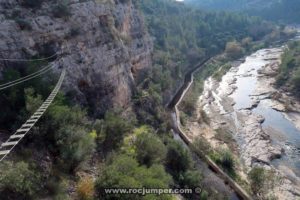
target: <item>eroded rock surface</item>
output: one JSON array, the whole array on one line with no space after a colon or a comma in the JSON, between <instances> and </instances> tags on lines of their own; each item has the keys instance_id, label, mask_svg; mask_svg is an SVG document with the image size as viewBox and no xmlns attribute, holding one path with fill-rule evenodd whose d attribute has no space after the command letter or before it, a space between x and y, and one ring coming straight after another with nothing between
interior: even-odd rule
<instances>
[{"instance_id":1,"label":"eroded rock surface","mask_svg":"<svg viewBox=\"0 0 300 200\"><path fill-rule=\"evenodd\" d=\"M276 183L273 192L277 198L286 200L299 198L300 194L300 179L292 170L284 165L277 167L274 166L272 161L280 158L285 155L285 150L282 145L278 144L272 140L271 134L275 135L270 131L266 131L262 125L265 121L264 117L254 111L261 103L268 103L269 107L282 112L289 110L297 110L297 103L291 104L287 95L282 92L279 92L273 87L275 80L274 76L278 73L279 60L282 49L261 50L248 58L263 58L260 60L254 60L245 65L241 68L233 67L222 79L219 83L211 78L205 80L204 90L199 100L199 107L203 108L211 122L210 127L215 130L221 128L225 129L232 133L239 147L239 152L241 160L249 171L253 166L261 166L268 170L274 170L277 177L280 177L280 181ZM295 122L299 119L295 113L286 114L292 118ZM196 138L197 131L193 131ZM198 132L204 132L199 129ZM235 98L239 98L237 102ZM216 144L212 143L213 147Z\"/></svg>"},{"instance_id":2,"label":"eroded rock surface","mask_svg":"<svg viewBox=\"0 0 300 200\"><path fill-rule=\"evenodd\" d=\"M131 1L111 0L113 1L86 1L72 0L66 5L70 14L67 16L58 17L53 14L59 1L45 1L40 8L34 9L21 5L21 1L11 0L0 0L0 38L0 57L5 58L30 58L34 56L42 56L46 57L54 53L58 53L57 59L53 61L58 63L67 69L67 75L62 89L69 94L72 94L75 100L85 105L89 105L96 114L101 114L108 108L113 106L120 107L127 107L135 89L135 85L139 80L143 78L143 74L151 67L152 40L145 30L144 22L140 14ZM0 62L0 72L9 67L17 65L15 62L10 62ZM20 26L20 20L28 24L28 28ZM56 69L58 73L60 69Z\"/></svg>"}]
</instances>

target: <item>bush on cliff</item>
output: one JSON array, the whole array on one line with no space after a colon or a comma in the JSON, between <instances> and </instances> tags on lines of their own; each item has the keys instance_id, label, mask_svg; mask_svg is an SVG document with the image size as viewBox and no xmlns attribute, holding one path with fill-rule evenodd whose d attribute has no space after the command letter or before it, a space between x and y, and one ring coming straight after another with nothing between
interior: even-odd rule
<instances>
[{"instance_id":1,"label":"bush on cliff","mask_svg":"<svg viewBox=\"0 0 300 200\"><path fill-rule=\"evenodd\" d=\"M130 200L151 199L166 200L170 200L173 198L169 195L149 195L141 196L138 194L105 194L104 188L143 188L141 187L150 188L169 188L169 186L172 182L172 179L165 171L162 165L154 165L149 168L144 166L140 166L137 161L133 158L129 156L121 154L113 158L111 163L107 163L107 164L101 173L96 182L96 189L97 197L101 199L126 199Z\"/></svg>"},{"instance_id":2,"label":"bush on cliff","mask_svg":"<svg viewBox=\"0 0 300 200\"><path fill-rule=\"evenodd\" d=\"M38 173L31 168L33 167L28 165L30 164L24 162L20 162L14 163L9 161L1 162L0 169L0 199L32 199L40 185L40 178Z\"/></svg>"},{"instance_id":3,"label":"bush on cliff","mask_svg":"<svg viewBox=\"0 0 300 200\"><path fill-rule=\"evenodd\" d=\"M44 0L22 0L21 3L22 6L32 8L36 8L40 7Z\"/></svg>"},{"instance_id":4,"label":"bush on cliff","mask_svg":"<svg viewBox=\"0 0 300 200\"><path fill-rule=\"evenodd\" d=\"M135 143L136 147L137 155L137 159L140 163L145 165L149 167L150 166L156 163L163 163L166 156L166 148L165 146L159 138L153 133L141 133L143 134L138 135Z\"/></svg>"}]
</instances>

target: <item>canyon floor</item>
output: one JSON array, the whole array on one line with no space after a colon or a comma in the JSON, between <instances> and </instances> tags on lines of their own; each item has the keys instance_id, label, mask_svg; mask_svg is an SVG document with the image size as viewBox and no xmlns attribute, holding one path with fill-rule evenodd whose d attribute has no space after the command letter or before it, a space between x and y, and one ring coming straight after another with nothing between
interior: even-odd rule
<instances>
[{"instance_id":1,"label":"canyon floor","mask_svg":"<svg viewBox=\"0 0 300 200\"><path fill-rule=\"evenodd\" d=\"M188 120L185 129L189 138L194 139L201 135L208 140L212 147L216 149L230 148L239 162L237 166L240 176L246 179L246 175L252 167L259 166L274 172L278 178L272 191L278 199L295 199L300 198L300 118L299 109L300 111L300 103L295 100L291 94L278 90L274 87L275 79L280 63L280 58L285 47L277 47L279 48L262 49L247 57L243 63L234 66L225 74L220 82L216 81L211 77L206 80L203 93L199 97L196 114ZM215 136L219 130L225 131L231 134L234 140L231 142L224 142ZM201 112L203 109L210 121L209 125L201 122Z\"/></svg>"}]
</instances>

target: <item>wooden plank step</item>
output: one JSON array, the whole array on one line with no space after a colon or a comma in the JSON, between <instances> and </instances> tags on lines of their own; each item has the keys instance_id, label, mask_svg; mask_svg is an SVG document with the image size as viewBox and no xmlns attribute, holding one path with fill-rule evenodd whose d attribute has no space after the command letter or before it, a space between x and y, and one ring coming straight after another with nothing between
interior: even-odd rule
<instances>
[{"instance_id":1,"label":"wooden plank step","mask_svg":"<svg viewBox=\"0 0 300 200\"><path fill-rule=\"evenodd\" d=\"M38 121L37 119L31 119L30 117L30 119L25 122L28 123L34 123Z\"/></svg>"},{"instance_id":2,"label":"wooden plank step","mask_svg":"<svg viewBox=\"0 0 300 200\"><path fill-rule=\"evenodd\" d=\"M38 111L33 114L35 115L41 115L45 112L39 111Z\"/></svg>"},{"instance_id":3,"label":"wooden plank step","mask_svg":"<svg viewBox=\"0 0 300 200\"><path fill-rule=\"evenodd\" d=\"M4 151L0 151L0 155L5 155L9 153L11 151L9 150L2 150Z\"/></svg>"},{"instance_id":4,"label":"wooden plank step","mask_svg":"<svg viewBox=\"0 0 300 200\"><path fill-rule=\"evenodd\" d=\"M29 119L39 119L40 117L40 115L34 115Z\"/></svg>"},{"instance_id":5,"label":"wooden plank step","mask_svg":"<svg viewBox=\"0 0 300 200\"><path fill-rule=\"evenodd\" d=\"M25 134L18 134L14 135L11 135L10 138L13 139L17 138L21 138L25 136Z\"/></svg>"},{"instance_id":6,"label":"wooden plank step","mask_svg":"<svg viewBox=\"0 0 300 200\"><path fill-rule=\"evenodd\" d=\"M9 146L13 146L19 143L17 142L19 141L14 141L12 142L5 142L1 144L2 147Z\"/></svg>"},{"instance_id":7,"label":"wooden plank step","mask_svg":"<svg viewBox=\"0 0 300 200\"><path fill-rule=\"evenodd\" d=\"M23 124L21 128L31 127L35 124L33 123L27 123L29 124L25 123L27 124Z\"/></svg>"},{"instance_id":8,"label":"wooden plank step","mask_svg":"<svg viewBox=\"0 0 300 200\"><path fill-rule=\"evenodd\" d=\"M17 132L26 132L30 130L30 128L21 128L16 131Z\"/></svg>"},{"instance_id":9,"label":"wooden plank step","mask_svg":"<svg viewBox=\"0 0 300 200\"><path fill-rule=\"evenodd\" d=\"M43 112L37 111L32 115L36 116L40 116L44 113Z\"/></svg>"}]
</instances>

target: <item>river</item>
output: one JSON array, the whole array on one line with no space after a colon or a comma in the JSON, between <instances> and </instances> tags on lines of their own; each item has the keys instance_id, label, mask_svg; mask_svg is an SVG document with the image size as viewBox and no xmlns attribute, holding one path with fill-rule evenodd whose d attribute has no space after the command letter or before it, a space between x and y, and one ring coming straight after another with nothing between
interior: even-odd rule
<instances>
[{"instance_id":1,"label":"river","mask_svg":"<svg viewBox=\"0 0 300 200\"><path fill-rule=\"evenodd\" d=\"M291 94L284 95L274 87L275 79L280 63L280 58L286 47L284 46L279 46L271 48L262 49L245 58L244 62L239 65L233 67L222 77L222 81L218 82L210 78L205 81L204 92L200 95L199 107L203 108L211 120L213 129L222 129L230 132L238 145L238 150L241 163L249 169L255 166L261 166L267 169L276 169L279 175L284 181L278 186L276 195L283 199L292 199L299 198L300 174L300 137L299 120L290 120L292 115L296 119L300 119L300 115L298 112L290 113L284 109L284 102L277 101L273 96L283 95L287 100ZM199 128L198 133L190 128L191 132L195 135L199 134Z\"/></svg>"},{"instance_id":2,"label":"river","mask_svg":"<svg viewBox=\"0 0 300 200\"><path fill-rule=\"evenodd\" d=\"M221 81L219 82L210 77L205 81L203 92L200 95L195 116L187 121L185 126L184 141L175 133L174 135L176 140L180 140L187 149L185 142L193 140L200 135L205 138L211 143L212 147L217 149L230 148L227 144L215 137L217 130L224 130L232 135L236 144L233 152L238 158L239 165L237 170L240 175L245 178L250 169L257 166L273 171L275 176L279 178L274 187L269 193L280 199L300 199L300 102L297 102L293 112L288 112L285 108L285 101L295 101L291 94L287 94L277 90L274 86L276 74L278 73L282 55L287 45L257 50L242 61L234 62L232 68L223 76ZM238 199L237 195L212 171L195 155L193 155L197 168L203 172L208 185L213 185L220 192L225 192L230 199ZM184 96L190 84L190 81L185 81L185 83L169 104L169 108L173 109ZM200 110L204 111L211 122L208 124L203 124L201 118ZM175 114L173 111L172 116L174 123L180 126ZM187 75L186 80L194 80L192 77L193 72ZM294 40L299 40L300 36L298 34Z\"/></svg>"}]
</instances>

